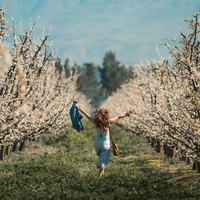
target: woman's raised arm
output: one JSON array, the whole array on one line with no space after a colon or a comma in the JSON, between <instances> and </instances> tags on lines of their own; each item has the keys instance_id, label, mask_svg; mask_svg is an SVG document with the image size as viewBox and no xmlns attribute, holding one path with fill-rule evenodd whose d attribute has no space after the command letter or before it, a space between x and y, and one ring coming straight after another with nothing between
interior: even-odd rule
<instances>
[{"instance_id":1,"label":"woman's raised arm","mask_svg":"<svg viewBox=\"0 0 200 200\"><path fill-rule=\"evenodd\" d=\"M78 109L79 109L81 113L83 113L95 126L95 119L93 118L87 113L82 109L75 103L74 102L73 106Z\"/></svg>"},{"instance_id":2,"label":"woman's raised arm","mask_svg":"<svg viewBox=\"0 0 200 200\"><path fill-rule=\"evenodd\" d=\"M128 116L129 116L134 112L136 111L133 109L131 109L131 110L126 113L127 114L120 115L117 117L110 119L109 120L110 124L114 123L120 119L125 117Z\"/></svg>"}]
</instances>

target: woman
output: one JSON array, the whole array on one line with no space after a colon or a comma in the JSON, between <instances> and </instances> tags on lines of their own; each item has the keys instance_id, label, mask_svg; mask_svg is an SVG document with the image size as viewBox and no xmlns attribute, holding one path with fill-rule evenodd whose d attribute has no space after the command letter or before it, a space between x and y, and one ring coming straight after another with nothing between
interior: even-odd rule
<instances>
[{"instance_id":1,"label":"woman","mask_svg":"<svg viewBox=\"0 0 200 200\"><path fill-rule=\"evenodd\" d=\"M109 135L109 130L110 124L112 124L120 119L125 117L128 116L134 112L134 109L131 110L125 114L119 116L111 119L108 119L109 114L108 110L104 109L96 109L95 112L95 119L93 118L82 109L77 105L79 104L74 103L73 106L80 110L95 126L96 128L96 140L94 145L95 147L96 152L99 157L99 163L96 165L99 170L99 178L104 175L104 170L107 165L109 161L110 155L110 147L111 145Z\"/></svg>"}]
</instances>

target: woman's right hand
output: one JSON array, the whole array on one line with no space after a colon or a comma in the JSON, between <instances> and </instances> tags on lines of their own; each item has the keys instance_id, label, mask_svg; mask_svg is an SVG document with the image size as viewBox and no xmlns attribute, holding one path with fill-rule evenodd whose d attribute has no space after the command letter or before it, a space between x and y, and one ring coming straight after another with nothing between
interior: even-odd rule
<instances>
[{"instance_id":1,"label":"woman's right hand","mask_svg":"<svg viewBox=\"0 0 200 200\"><path fill-rule=\"evenodd\" d=\"M73 106L74 107L78 109L79 108L78 104L74 103Z\"/></svg>"}]
</instances>

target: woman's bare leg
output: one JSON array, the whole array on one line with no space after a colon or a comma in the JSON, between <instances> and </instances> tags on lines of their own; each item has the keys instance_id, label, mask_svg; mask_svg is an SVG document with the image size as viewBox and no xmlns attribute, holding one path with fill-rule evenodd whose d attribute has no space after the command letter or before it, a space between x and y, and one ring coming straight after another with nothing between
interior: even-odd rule
<instances>
[{"instance_id":1,"label":"woman's bare leg","mask_svg":"<svg viewBox=\"0 0 200 200\"><path fill-rule=\"evenodd\" d=\"M105 167L106 166L102 165L101 166L99 169L99 178L100 178L104 175L104 171Z\"/></svg>"}]
</instances>

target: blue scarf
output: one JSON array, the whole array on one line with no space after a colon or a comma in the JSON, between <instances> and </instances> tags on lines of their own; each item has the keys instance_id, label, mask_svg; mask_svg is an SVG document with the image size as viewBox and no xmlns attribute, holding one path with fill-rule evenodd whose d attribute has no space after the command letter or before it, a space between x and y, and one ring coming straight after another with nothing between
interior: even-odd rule
<instances>
[{"instance_id":1,"label":"blue scarf","mask_svg":"<svg viewBox=\"0 0 200 200\"><path fill-rule=\"evenodd\" d=\"M84 130L84 128L82 124L81 119L84 117L80 114L79 109L75 108L72 104L72 106L69 113L70 113L72 124L72 128L76 129L79 133L81 130ZM79 102L75 100L72 102L77 104Z\"/></svg>"}]
</instances>

